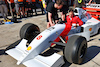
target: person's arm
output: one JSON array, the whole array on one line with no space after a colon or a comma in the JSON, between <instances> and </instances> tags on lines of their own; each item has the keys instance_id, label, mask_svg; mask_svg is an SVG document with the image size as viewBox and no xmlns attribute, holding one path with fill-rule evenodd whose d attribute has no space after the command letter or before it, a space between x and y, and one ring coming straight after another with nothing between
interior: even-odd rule
<instances>
[{"instance_id":1,"label":"person's arm","mask_svg":"<svg viewBox=\"0 0 100 67\"><path fill-rule=\"evenodd\" d=\"M10 0L7 0L8 3L11 4Z\"/></svg>"},{"instance_id":2,"label":"person's arm","mask_svg":"<svg viewBox=\"0 0 100 67\"><path fill-rule=\"evenodd\" d=\"M74 6L73 6L75 9L77 2L77 0L74 0Z\"/></svg>"},{"instance_id":3,"label":"person's arm","mask_svg":"<svg viewBox=\"0 0 100 67\"><path fill-rule=\"evenodd\" d=\"M52 21L52 13L48 12L48 16L49 22L51 26L55 26L54 25Z\"/></svg>"},{"instance_id":4,"label":"person's arm","mask_svg":"<svg viewBox=\"0 0 100 67\"><path fill-rule=\"evenodd\" d=\"M68 25L71 25L71 22L69 16L66 16L66 20Z\"/></svg>"},{"instance_id":5,"label":"person's arm","mask_svg":"<svg viewBox=\"0 0 100 67\"><path fill-rule=\"evenodd\" d=\"M47 7L47 1L45 0L45 10Z\"/></svg>"},{"instance_id":6,"label":"person's arm","mask_svg":"<svg viewBox=\"0 0 100 67\"><path fill-rule=\"evenodd\" d=\"M88 4L89 6L91 4L92 0L90 0Z\"/></svg>"},{"instance_id":7,"label":"person's arm","mask_svg":"<svg viewBox=\"0 0 100 67\"><path fill-rule=\"evenodd\" d=\"M44 8L46 9L47 7L46 3Z\"/></svg>"}]
</instances>

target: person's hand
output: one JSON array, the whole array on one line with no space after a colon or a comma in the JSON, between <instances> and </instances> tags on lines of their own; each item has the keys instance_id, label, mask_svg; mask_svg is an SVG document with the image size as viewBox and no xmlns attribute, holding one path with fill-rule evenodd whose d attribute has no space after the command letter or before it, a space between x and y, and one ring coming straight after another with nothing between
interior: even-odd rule
<instances>
[{"instance_id":1,"label":"person's hand","mask_svg":"<svg viewBox=\"0 0 100 67\"><path fill-rule=\"evenodd\" d=\"M92 4L90 3L89 1L88 5Z\"/></svg>"},{"instance_id":2,"label":"person's hand","mask_svg":"<svg viewBox=\"0 0 100 67\"><path fill-rule=\"evenodd\" d=\"M78 27L74 26L75 29Z\"/></svg>"},{"instance_id":3,"label":"person's hand","mask_svg":"<svg viewBox=\"0 0 100 67\"><path fill-rule=\"evenodd\" d=\"M8 3L11 4L10 0Z\"/></svg>"},{"instance_id":4,"label":"person's hand","mask_svg":"<svg viewBox=\"0 0 100 67\"><path fill-rule=\"evenodd\" d=\"M56 24L51 24L51 26L54 26Z\"/></svg>"}]
</instances>

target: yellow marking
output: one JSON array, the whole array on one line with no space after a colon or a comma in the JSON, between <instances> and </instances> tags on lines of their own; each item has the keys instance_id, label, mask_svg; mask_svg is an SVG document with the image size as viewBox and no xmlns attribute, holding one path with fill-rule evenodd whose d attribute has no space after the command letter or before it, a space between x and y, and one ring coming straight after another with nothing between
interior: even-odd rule
<instances>
[{"instance_id":1,"label":"yellow marking","mask_svg":"<svg viewBox=\"0 0 100 67\"><path fill-rule=\"evenodd\" d=\"M28 51L32 49L32 47L30 45L27 49Z\"/></svg>"},{"instance_id":2,"label":"yellow marking","mask_svg":"<svg viewBox=\"0 0 100 67\"><path fill-rule=\"evenodd\" d=\"M78 3L82 3L82 0L78 0Z\"/></svg>"}]
</instances>

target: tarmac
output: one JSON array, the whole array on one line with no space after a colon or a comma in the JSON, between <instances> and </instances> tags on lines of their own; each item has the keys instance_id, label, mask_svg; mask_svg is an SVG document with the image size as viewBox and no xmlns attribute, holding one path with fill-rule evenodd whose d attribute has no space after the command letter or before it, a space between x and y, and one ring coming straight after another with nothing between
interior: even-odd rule
<instances>
[{"instance_id":1,"label":"tarmac","mask_svg":"<svg viewBox=\"0 0 100 67\"><path fill-rule=\"evenodd\" d=\"M5 55L5 50L6 48L20 39L19 32L22 26L27 23L32 23L38 25L41 31L41 32L46 29L46 23L47 25L46 20L46 16L44 15L40 15L36 16L25 18L18 20L20 21L19 23L7 24L0 25L0 67L26 67L22 64L18 65L16 64L17 62L15 59L10 56L6 54ZM96 35L90 38L90 42L89 40L88 45L87 53L85 59L81 65L73 64L67 62L61 67L100 67L100 34ZM1 21L3 19L1 18L0 18Z\"/></svg>"}]
</instances>

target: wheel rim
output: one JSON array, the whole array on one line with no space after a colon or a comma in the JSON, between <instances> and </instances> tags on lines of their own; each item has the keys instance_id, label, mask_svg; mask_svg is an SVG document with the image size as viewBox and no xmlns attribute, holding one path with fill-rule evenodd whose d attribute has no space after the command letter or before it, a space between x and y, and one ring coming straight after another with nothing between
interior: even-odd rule
<instances>
[{"instance_id":1,"label":"wheel rim","mask_svg":"<svg viewBox=\"0 0 100 67\"><path fill-rule=\"evenodd\" d=\"M29 40L30 41L34 39L40 32L37 28L32 28L34 27L30 28L31 29L27 31L26 36L25 38ZM36 33L37 30L38 33Z\"/></svg>"},{"instance_id":2,"label":"wheel rim","mask_svg":"<svg viewBox=\"0 0 100 67\"><path fill-rule=\"evenodd\" d=\"M85 43L81 50L80 57L81 58L83 58L86 52L86 46Z\"/></svg>"}]
</instances>

